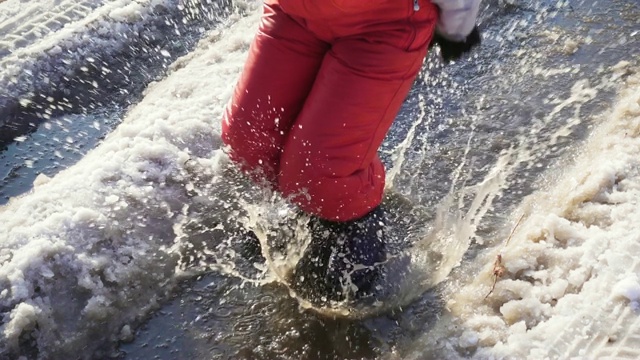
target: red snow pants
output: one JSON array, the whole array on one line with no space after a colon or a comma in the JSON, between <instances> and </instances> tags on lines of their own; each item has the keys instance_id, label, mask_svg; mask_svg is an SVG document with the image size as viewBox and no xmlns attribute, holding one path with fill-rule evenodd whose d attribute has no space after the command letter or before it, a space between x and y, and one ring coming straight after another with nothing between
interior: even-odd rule
<instances>
[{"instance_id":1,"label":"red snow pants","mask_svg":"<svg viewBox=\"0 0 640 360\"><path fill-rule=\"evenodd\" d=\"M229 148L230 157L246 171L269 183L305 211L328 220L346 221L363 217L381 202L384 188L385 172L377 151L410 89L423 63L438 17L437 7L428 0L418 0L419 10L414 9L414 0L267 0L256 37L251 45L245 66L224 114L222 124L222 140Z\"/></svg>"}]
</instances>

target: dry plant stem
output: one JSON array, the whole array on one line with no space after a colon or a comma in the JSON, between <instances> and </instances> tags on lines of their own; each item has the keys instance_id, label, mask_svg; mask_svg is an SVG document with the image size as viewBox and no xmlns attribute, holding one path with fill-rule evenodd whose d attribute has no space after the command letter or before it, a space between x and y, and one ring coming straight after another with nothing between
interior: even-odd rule
<instances>
[{"instance_id":1,"label":"dry plant stem","mask_svg":"<svg viewBox=\"0 0 640 360\"><path fill-rule=\"evenodd\" d=\"M484 299L488 298L490 294L494 291L497 281L501 277L502 277L506 269L502 263L502 254L498 254L494 263L493 271L494 279L492 286L489 292ZM503 246L503 248L506 247L523 218L525 214L522 214L515 225L506 241Z\"/></svg>"}]
</instances>

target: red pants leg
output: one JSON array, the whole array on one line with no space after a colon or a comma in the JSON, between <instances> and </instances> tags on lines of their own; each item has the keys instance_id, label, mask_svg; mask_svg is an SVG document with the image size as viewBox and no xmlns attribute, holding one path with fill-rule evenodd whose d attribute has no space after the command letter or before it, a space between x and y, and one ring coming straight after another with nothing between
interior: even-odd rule
<instances>
[{"instance_id":1,"label":"red pants leg","mask_svg":"<svg viewBox=\"0 0 640 360\"><path fill-rule=\"evenodd\" d=\"M324 60L315 82L302 110L288 135L280 163L279 185L282 192L290 197L306 211L330 220L346 221L364 216L380 203L383 195L385 174L383 165L377 155L377 151L420 69L435 25L436 14L428 14L429 18L421 23L411 24L405 20L394 23L381 24L378 32L369 28L367 33L336 39Z\"/></svg>"},{"instance_id":2,"label":"red pants leg","mask_svg":"<svg viewBox=\"0 0 640 360\"><path fill-rule=\"evenodd\" d=\"M222 140L231 147L231 157L240 163L246 172L261 170L269 181L306 211L326 219L344 221L361 217L380 203L384 186L384 168L377 155L377 151L421 67L437 16L434 6L417 16L379 22L370 19L360 25L352 16L339 26L335 23L291 18L282 12L278 6L267 6L256 37L251 47L246 65L224 117Z\"/></svg>"},{"instance_id":3,"label":"red pants leg","mask_svg":"<svg viewBox=\"0 0 640 360\"><path fill-rule=\"evenodd\" d=\"M279 170L280 156L285 138L298 114L314 82L322 60L328 48L328 44L319 40L311 33L290 17L282 12L277 5L272 6L266 5L257 34L250 48L248 57L244 69L223 117L222 128L222 138L224 143L230 147L230 157L239 163L246 172L253 173L261 181L265 180L275 186L276 175Z\"/></svg>"}]
</instances>

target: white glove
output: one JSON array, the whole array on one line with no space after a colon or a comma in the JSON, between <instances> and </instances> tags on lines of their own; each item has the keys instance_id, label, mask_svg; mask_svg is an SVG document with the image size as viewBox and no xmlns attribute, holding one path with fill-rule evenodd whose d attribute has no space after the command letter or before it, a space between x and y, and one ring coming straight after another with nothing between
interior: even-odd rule
<instances>
[{"instance_id":1,"label":"white glove","mask_svg":"<svg viewBox=\"0 0 640 360\"><path fill-rule=\"evenodd\" d=\"M464 42L475 27L476 23L476 19L479 12L480 4L481 0L432 0L433 4L437 5L440 10L440 17L436 29L436 33L448 40L458 42Z\"/></svg>"}]
</instances>

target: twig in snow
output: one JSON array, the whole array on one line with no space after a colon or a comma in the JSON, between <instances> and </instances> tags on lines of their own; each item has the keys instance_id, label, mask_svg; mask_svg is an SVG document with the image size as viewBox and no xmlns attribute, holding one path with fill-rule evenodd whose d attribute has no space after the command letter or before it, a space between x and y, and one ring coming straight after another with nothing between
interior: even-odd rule
<instances>
[{"instance_id":1,"label":"twig in snow","mask_svg":"<svg viewBox=\"0 0 640 360\"><path fill-rule=\"evenodd\" d=\"M494 263L493 271L494 279L493 284L489 292L484 299L488 298L494 290L498 279L503 276L506 269L502 263L502 254L498 254ZM523 213L512 230L503 247L507 246L515 231L524 217Z\"/></svg>"}]
</instances>

